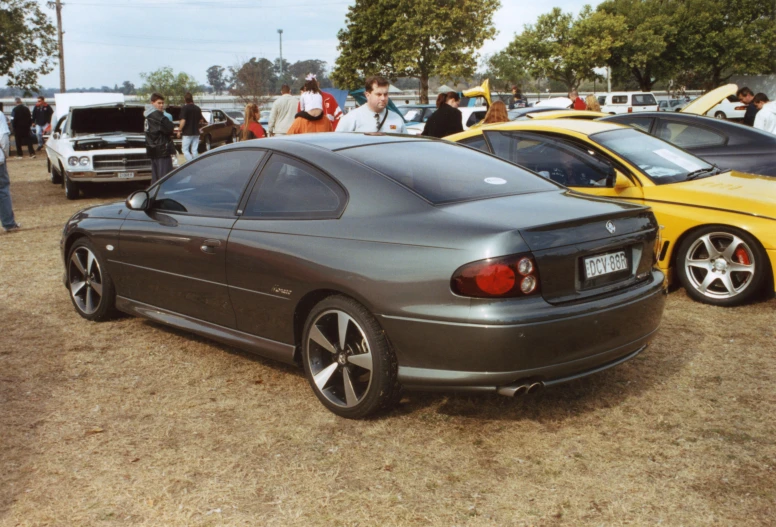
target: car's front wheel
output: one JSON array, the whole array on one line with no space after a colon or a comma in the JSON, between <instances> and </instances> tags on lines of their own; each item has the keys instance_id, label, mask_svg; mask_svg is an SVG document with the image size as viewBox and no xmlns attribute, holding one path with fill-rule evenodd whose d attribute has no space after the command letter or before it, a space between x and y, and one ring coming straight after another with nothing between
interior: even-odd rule
<instances>
[{"instance_id":1,"label":"car's front wheel","mask_svg":"<svg viewBox=\"0 0 776 527\"><path fill-rule=\"evenodd\" d=\"M720 119L722 120L726 119L726 115L724 112L720 111L719 111L715 113L714 116L716 119Z\"/></svg>"},{"instance_id":2,"label":"car's front wheel","mask_svg":"<svg viewBox=\"0 0 776 527\"><path fill-rule=\"evenodd\" d=\"M680 280L690 296L701 302L722 306L731 306L746 303L760 293L769 271L767 256L756 239L744 231L729 226L708 226L694 232L683 241L678 250L677 261L678 273Z\"/></svg>"},{"instance_id":3,"label":"car's front wheel","mask_svg":"<svg viewBox=\"0 0 776 527\"><path fill-rule=\"evenodd\" d=\"M65 195L67 200L75 200L79 198L80 194L80 186L78 183L74 182L65 173L63 176Z\"/></svg>"},{"instance_id":4,"label":"car's front wheel","mask_svg":"<svg viewBox=\"0 0 776 527\"><path fill-rule=\"evenodd\" d=\"M69 252L67 262L67 282L70 293L71 299L79 315L89 320L96 321L102 321L114 314L115 296L115 289L103 261L90 241L84 237L74 243Z\"/></svg>"},{"instance_id":5,"label":"car's front wheel","mask_svg":"<svg viewBox=\"0 0 776 527\"><path fill-rule=\"evenodd\" d=\"M212 140L210 135L207 135L205 138L205 143L204 141L205 147L205 151L208 151L212 150Z\"/></svg>"},{"instance_id":6,"label":"car's front wheel","mask_svg":"<svg viewBox=\"0 0 776 527\"><path fill-rule=\"evenodd\" d=\"M349 298L341 296L332 296L322 301L314 307L307 319L303 333L302 358L305 374L316 396L330 411L342 417L355 419L365 417L383 408L388 408L396 404L400 393L397 377L397 360L381 327L365 307Z\"/></svg>"}]
</instances>

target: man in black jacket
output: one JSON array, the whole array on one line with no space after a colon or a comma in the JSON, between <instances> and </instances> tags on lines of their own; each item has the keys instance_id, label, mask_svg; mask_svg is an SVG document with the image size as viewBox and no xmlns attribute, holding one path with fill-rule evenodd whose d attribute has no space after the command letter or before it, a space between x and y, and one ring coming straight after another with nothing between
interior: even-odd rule
<instances>
[{"instance_id":1,"label":"man in black jacket","mask_svg":"<svg viewBox=\"0 0 776 527\"><path fill-rule=\"evenodd\" d=\"M438 109L433 113L426 123L422 135L441 138L456 133L463 131L462 114L458 107L460 100L459 94L452 91L447 93L445 101L440 104Z\"/></svg>"},{"instance_id":2,"label":"man in black jacket","mask_svg":"<svg viewBox=\"0 0 776 527\"><path fill-rule=\"evenodd\" d=\"M11 112L17 153L17 158L21 159L23 153L22 146L27 145L30 158L36 158L31 138L31 134L32 118L30 110L23 103L22 99L18 97L15 100L16 105Z\"/></svg>"},{"instance_id":3,"label":"man in black jacket","mask_svg":"<svg viewBox=\"0 0 776 527\"><path fill-rule=\"evenodd\" d=\"M753 126L756 115L759 110L753 103L753 100L755 95L749 87L743 87L737 90L737 97L740 103L747 105L743 121L743 124L749 126Z\"/></svg>"},{"instance_id":4,"label":"man in black jacket","mask_svg":"<svg viewBox=\"0 0 776 527\"><path fill-rule=\"evenodd\" d=\"M176 154L175 146L172 138L174 127L172 120L163 112L164 106L164 98L161 94L153 93L151 97L152 108L145 113L145 133L147 154L151 160L152 168L152 185L172 170L173 165L171 156Z\"/></svg>"},{"instance_id":5,"label":"man in black jacket","mask_svg":"<svg viewBox=\"0 0 776 527\"><path fill-rule=\"evenodd\" d=\"M41 151L44 144L43 134L46 128L50 124L53 113L52 108L46 102L44 96L38 96L36 105L32 112L32 119L35 125L36 134L38 146L37 150Z\"/></svg>"}]
</instances>

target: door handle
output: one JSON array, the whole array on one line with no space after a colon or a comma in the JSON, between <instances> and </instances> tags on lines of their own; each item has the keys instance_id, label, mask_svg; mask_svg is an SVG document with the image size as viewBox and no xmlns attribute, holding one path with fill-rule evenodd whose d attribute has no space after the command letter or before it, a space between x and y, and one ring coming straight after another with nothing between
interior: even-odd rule
<instances>
[{"instance_id":1,"label":"door handle","mask_svg":"<svg viewBox=\"0 0 776 527\"><path fill-rule=\"evenodd\" d=\"M215 254L217 248L221 246L220 240L212 239L207 239L202 242L201 248L200 248L203 253L210 254Z\"/></svg>"}]
</instances>

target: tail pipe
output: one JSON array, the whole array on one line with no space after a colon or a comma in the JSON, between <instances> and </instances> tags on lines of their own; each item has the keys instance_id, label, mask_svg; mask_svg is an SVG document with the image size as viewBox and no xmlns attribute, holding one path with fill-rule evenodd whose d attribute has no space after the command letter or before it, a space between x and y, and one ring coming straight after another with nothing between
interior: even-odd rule
<instances>
[{"instance_id":1,"label":"tail pipe","mask_svg":"<svg viewBox=\"0 0 776 527\"><path fill-rule=\"evenodd\" d=\"M497 393L507 396L512 397L520 396L536 392L544 387L544 383L540 381L534 382L522 382L509 385L503 386L497 388Z\"/></svg>"}]
</instances>

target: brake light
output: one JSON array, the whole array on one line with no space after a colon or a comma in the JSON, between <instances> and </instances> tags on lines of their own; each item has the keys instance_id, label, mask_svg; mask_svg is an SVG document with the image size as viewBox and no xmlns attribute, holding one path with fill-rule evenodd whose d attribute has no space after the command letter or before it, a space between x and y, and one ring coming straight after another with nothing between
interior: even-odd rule
<instances>
[{"instance_id":1,"label":"brake light","mask_svg":"<svg viewBox=\"0 0 776 527\"><path fill-rule=\"evenodd\" d=\"M747 106L745 105L741 106L738 106L734 107L735 110L740 111L745 111L747 108Z\"/></svg>"},{"instance_id":2,"label":"brake light","mask_svg":"<svg viewBox=\"0 0 776 527\"><path fill-rule=\"evenodd\" d=\"M632 113L633 111L632 107L628 107L627 113Z\"/></svg>"},{"instance_id":3,"label":"brake light","mask_svg":"<svg viewBox=\"0 0 776 527\"><path fill-rule=\"evenodd\" d=\"M512 255L503 257L486 259L464 265L455 271L451 279L451 288L455 294L468 297L501 298L515 297L531 295L539 291L538 269L531 255Z\"/></svg>"}]
</instances>

